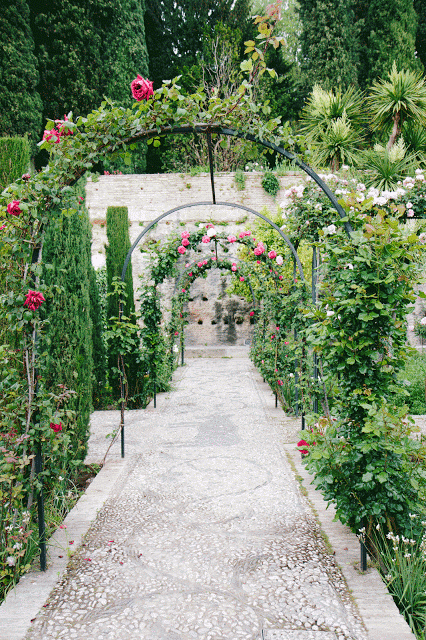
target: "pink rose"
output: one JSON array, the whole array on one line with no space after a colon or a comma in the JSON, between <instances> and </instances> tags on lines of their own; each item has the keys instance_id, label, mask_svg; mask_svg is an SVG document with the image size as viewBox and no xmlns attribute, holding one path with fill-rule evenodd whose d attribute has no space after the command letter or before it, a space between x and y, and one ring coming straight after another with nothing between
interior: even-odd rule
<instances>
[{"instance_id":1,"label":"pink rose","mask_svg":"<svg viewBox=\"0 0 426 640\"><path fill-rule=\"evenodd\" d=\"M236 236L234 235L230 235L230 237L229 235L227 239L228 241L228 242L232 243L236 242Z\"/></svg>"},{"instance_id":2,"label":"pink rose","mask_svg":"<svg viewBox=\"0 0 426 640\"><path fill-rule=\"evenodd\" d=\"M184 254L186 251L185 247L181 245L181 246L178 247L178 253L180 254Z\"/></svg>"},{"instance_id":3,"label":"pink rose","mask_svg":"<svg viewBox=\"0 0 426 640\"><path fill-rule=\"evenodd\" d=\"M201 261L197 263L197 265L200 269L203 265L203 261L202 263Z\"/></svg>"},{"instance_id":4,"label":"pink rose","mask_svg":"<svg viewBox=\"0 0 426 640\"><path fill-rule=\"evenodd\" d=\"M245 280L246 279L242 276L239 277L241 278L239 278L241 282L244 282Z\"/></svg>"},{"instance_id":5,"label":"pink rose","mask_svg":"<svg viewBox=\"0 0 426 640\"><path fill-rule=\"evenodd\" d=\"M232 263L231 270L231 271L235 272L237 271L237 267L236 263Z\"/></svg>"},{"instance_id":6,"label":"pink rose","mask_svg":"<svg viewBox=\"0 0 426 640\"><path fill-rule=\"evenodd\" d=\"M60 139L60 133L54 127L53 129L49 131L45 130L43 136L43 140L48 141L52 140L53 136L57 139L53 140L56 144L59 143Z\"/></svg>"},{"instance_id":7,"label":"pink rose","mask_svg":"<svg viewBox=\"0 0 426 640\"><path fill-rule=\"evenodd\" d=\"M249 236L251 235L251 231L247 230L243 233L245 233L245 236Z\"/></svg>"},{"instance_id":8,"label":"pink rose","mask_svg":"<svg viewBox=\"0 0 426 640\"><path fill-rule=\"evenodd\" d=\"M56 424L51 422L50 424L50 428L56 433L61 432L62 430L62 423Z\"/></svg>"},{"instance_id":9,"label":"pink rose","mask_svg":"<svg viewBox=\"0 0 426 640\"><path fill-rule=\"evenodd\" d=\"M249 313L249 316L254 316L254 313L256 312L252 311Z\"/></svg>"},{"instance_id":10,"label":"pink rose","mask_svg":"<svg viewBox=\"0 0 426 640\"><path fill-rule=\"evenodd\" d=\"M181 242L181 245L185 247L187 247L190 243L188 239L189 238L183 238Z\"/></svg>"},{"instance_id":11,"label":"pink rose","mask_svg":"<svg viewBox=\"0 0 426 640\"><path fill-rule=\"evenodd\" d=\"M280 280L283 280L283 276L281 274L279 277Z\"/></svg>"},{"instance_id":12,"label":"pink rose","mask_svg":"<svg viewBox=\"0 0 426 640\"><path fill-rule=\"evenodd\" d=\"M65 123L70 121L69 120L68 118L65 114L63 120L55 120L55 123L60 126L58 126L58 130L59 136L65 136L72 135L73 131L67 127L66 129L65 127Z\"/></svg>"},{"instance_id":13,"label":"pink rose","mask_svg":"<svg viewBox=\"0 0 426 640\"><path fill-rule=\"evenodd\" d=\"M176 336L178 336L179 335L177 331L173 334Z\"/></svg>"},{"instance_id":14,"label":"pink rose","mask_svg":"<svg viewBox=\"0 0 426 640\"><path fill-rule=\"evenodd\" d=\"M34 310L38 309L45 300L43 294L37 291L29 290L27 294L25 299L24 306L27 306L29 310Z\"/></svg>"},{"instance_id":15,"label":"pink rose","mask_svg":"<svg viewBox=\"0 0 426 640\"><path fill-rule=\"evenodd\" d=\"M272 259L276 258L277 255L275 251L273 250L271 250L268 254L268 258L272 260Z\"/></svg>"},{"instance_id":16,"label":"pink rose","mask_svg":"<svg viewBox=\"0 0 426 640\"><path fill-rule=\"evenodd\" d=\"M245 232L241 232L239 235L239 238L243 239L245 236Z\"/></svg>"},{"instance_id":17,"label":"pink rose","mask_svg":"<svg viewBox=\"0 0 426 640\"><path fill-rule=\"evenodd\" d=\"M190 277L192 277L193 273L191 272L189 272L188 275Z\"/></svg>"},{"instance_id":18,"label":"pink rose","mask_svg":"<svg viewBox=\"0 0 426 640\"><path fill-rule=\"evenodd\" d=\"M210 237L206 235L205 234L202 238L202 243L206 243L206 244L210 242Z\"/></svg>"},{"instance_id":19,"label":"pink rose","mask_svg":"<svg viewBox=\"0 0 426 640\"><path fill-rule=\"evenodd\" d=\"M11 215L15 216L19 216L22 212L22 211L19 206L21 201L17 200L13 200L12 202L7 205L7 212Z\"/></svg>"},{"instance_id":20,"label":"pink rose","mask_svg":"<svg viewBox=\"0 0 426 640\"><path fill-rule=\"evenodd\" d=\"M261 242L260 241L254 250L254 254L257 256L259 256L262 255L265 251L265 247L263 243Z\"/></svg>"},{"instance_id":21,"label":"pink rose","mask_svg":"<svg viewBox=\"0 0 426 640\"><path fill-rule=\"evenodd\" d=\"M259 266L261 263L261 261L257 260L256 262Z\"/></svg>"},{"instance_id":22,"label":"pink rose","mask_svg":"<svg viewBox=\"0 0 426 640\"><path fill-rule=\"evenodd\" d=\"M414 210L412 209L408 209L407 213L407 217L413 217L414 215Z\"/></svg>"},{"instance_id":23,"label":"pink rose","mask_svg":"<svg viewBox=\"0 0 426 640\"><path fill-rule=\"evenodd\" d=\"M208 261L206 260L207 259L203 260L202 264L203 266L207 265Z\"/></svg>"},{"instance_id":24,"label":"pink rose","mask_svg":"<svg viewBox=\"0 0 426 640\"><path fill-rule=\"evenodd\" d=\"M182 291L182 293L186 293L186 289L183 288Z\"/></svg>"},{"instance_id":25,"label":"pink rose","mask_svg":"<svg viewBox=\"0 0 426 640\"><path fill-rule=\"evenodd\" d=\"M181 233L181 237L182 239L187 238L189 238L190 234L190 232L186 231L185 231Z\"/></svg>"},{"instance_id":26,"label":"pink rose","mask_svg":"<svg viewBox=\"0 0 426 640\"><path fill-rule=\"evenodd\" d=\"M145 79L138 74L136 78L132 81L131 85L131 89L134 99L138 101L147 100L153 95L153 82Z\"/></svg>"},{"instance_id":27,"label":"pink rose","mask_svg":"<svg viewBox=\"0 0 426 640\"><path fill-rule=\"evenodd\" d=\"M282 386L283 384L282 380L279 380L277 381L279 386Z\"/></svg>"}]
</instances>

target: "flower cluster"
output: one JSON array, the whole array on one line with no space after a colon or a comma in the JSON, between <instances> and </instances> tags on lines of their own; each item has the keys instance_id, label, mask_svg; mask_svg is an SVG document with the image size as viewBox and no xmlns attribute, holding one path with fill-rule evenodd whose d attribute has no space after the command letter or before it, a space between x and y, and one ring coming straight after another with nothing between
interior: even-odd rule
<instances>
[{"instance_id":1,"label":"flower cluster","mask_svg":"<svg viewBox=\"0 0 426 640\"><path fill-rule=\"evenodd\" d=\"M24 304L26 306L31 310L37 310L45 300L43 293L32 290L28 290Z\"/></svg>"}]
</instances>

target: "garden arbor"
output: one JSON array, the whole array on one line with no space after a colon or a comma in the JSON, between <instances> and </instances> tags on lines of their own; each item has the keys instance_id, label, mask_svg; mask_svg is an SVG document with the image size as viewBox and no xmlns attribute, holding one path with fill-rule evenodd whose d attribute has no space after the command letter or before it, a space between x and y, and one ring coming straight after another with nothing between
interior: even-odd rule
<instances>
[{"instance_id":1,"label":"garden arbor","mask_svg":"<svg viewBox=\"0 0 426 640\"><path fill-rule=\"evenodd\" d=\"M19 340L23 356L17 372L25 402L25 414L17 424L18 432L26 441L17 445L28 466L27 451L36 451L40 462L42 445L56 452L62 419L67 424L66 411L53 400L49 390L38 384L37 335L44 328L38 312L46 297L55 295L43 286L42 246L45 227L50 224L60 224L61 216L78 209L80 203L73 187L79 179L106 155L119 155L127 161L138 142L146 141L158 146L161 136L196 133L207 136L213 201L208 206L222 206L216 199L214 184L214 161L211 150L211 135L222 135L249 141L288 159L313 179L337 213L345 234L354 240L340 246L341 236L330 238L325 250L336 261L330 265L329 272L339 293L339 304L331 296L329 304L338 307L332 319L321 310L313 312L316 323L311 344L333 369L339 371L348 403L344 418L352 425L361 425L369 411L364 401L359 411L359 387L370 393L377 375L379 393L386 395L393 369L400 363L403 344L403 321L405 306L412 296L411 261L415 260L418 238L415 234L407 239L398 233L397 222L387 223L384 214L371 211L373 205L362 204L362 218L356 217L357 199L344 209L323 179L282 145L291 140L290 131L275 120L266 120L267 108L254 104L247 86L225 100L214 94L207 99L204 95L183 96L174 80L128 110L105 101L99 109L73 123L71 114L63 120L48 123L42 146L51 153L49 166L33 176L25 175L7 188L1 196L5 214L3 233L4 264L13 269L9 277L8 294L3 300L11 333ZM262 214L245 208L248 212L265 220L287 244L302 276L301 264L294 246L280 228ZM141 233L140 239L154 223L172 213L168 210ZM351 271L342 269L342 256L352 265ZM382 276L381 264L387 265L388 272ZM36 488L41 486L41 470ZM393 351L389 353L389 338Z\"/></svg>"}]
</instances>

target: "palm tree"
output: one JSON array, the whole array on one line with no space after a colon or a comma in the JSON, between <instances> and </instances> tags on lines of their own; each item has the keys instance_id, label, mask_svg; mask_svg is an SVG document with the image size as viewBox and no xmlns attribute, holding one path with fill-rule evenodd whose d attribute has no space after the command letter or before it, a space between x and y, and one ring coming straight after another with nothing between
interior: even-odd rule
<instances>
[{"instance_id":1,"label":"palm tree","mask_svg":"<svg viewBox=\"0 0 426 640\"><path fill-rule=\"evenodd\" d=\"M426 125L426 83L421 73L410 71L398 71L394 61L392 69L388 76L388 80L382 79L374 82L367 100L372 120L372 125L384 130L389 127L393 127L387 145L387 150L391 149L401 132L404 122L413 120L422 125Z\"/></svg>"}]
</instances>

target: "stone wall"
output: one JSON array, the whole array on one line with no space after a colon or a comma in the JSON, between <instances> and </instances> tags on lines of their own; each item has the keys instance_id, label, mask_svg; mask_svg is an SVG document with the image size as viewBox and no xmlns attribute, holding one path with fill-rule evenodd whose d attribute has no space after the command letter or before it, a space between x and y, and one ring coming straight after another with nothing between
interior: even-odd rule
<instances>
[{"instance_id":1,"label":"stone wall","mask_svg":"<svg viewBox=\"0 0 426 640\"><path fill-rule=\"evenodd\" d=\"M101 176L97 182L88 181L86 189L86 201L92 225L92 260L95 267L105 265L106 221L107 206L124 206L128 208L130 224L130 237L132 244L146 225L162 214L175 207L188 206L162 220L144 238L140 246L147 242L164 241L173 233L185 229L191 231L202 222L215 221L220 230L234 235L245 228L253 227L256 217L241 209L227 206L209 204L192 206L196 202L212 203L212 193L209 173L192 176L174 173L169 174L114 175ZM206 280L200 278L192 286L189 306L190 322L186 330L186 344L196 346L210 346L218 344L230 344L243 345L250 341L252 328L248 315L251 305L244 299L226 295L226 289L230 281L230 276L223 276L216 270L211 270ZM266 208L273 216L282 201L284 190L302 179L299 174L290 174L279 178L281 186L276 198L269 196L261 186L262 173L245 173L245 190L238 190L233 173L216 173L215 178L216 201L246 206L260 212ZM414 320L426 314L426 306L423 300L418 299L408 318L408 339L413 346L419 346L419 341L413 332ZM137 247L133 253L132 262L135 292L138 288L140 276L146 269L146 256ZM167 282L161 289L165 310L170 306L169 301L175 287L175 282ZM185 262L182 258L182 268Z\"/></svg>"},{"instance_id":2,"label":"stone wall","mask_svg":"<svg viewBox=\"0 0 426 640\"><path fill-rule=\"evenodd\" d=\"M155 228L151 229L134 251L132 257L132 265L135 292L139 284L139 276L146 271L147 256L139 250L145 243L164 242L171 234L185 230L194 230L199 224L214 220L219 230L231 234L237 234L243 229L253 227L257 217L240 208L212 204L212 192L209 174L201 174L193 177L182 174L142 174L138 175L118 175L102 176L95 182L89 180L86 189L86 201L92 226L92 260L95 267L105 265L106 223L106 211L108 206L127 206L129 215L130 227L130 239L133 243L146 225L162 214L173 208L188 205L159 222ZM224 276L217 270L211 270L206 279L199 278L191 288L191 297L188 308L190 322L186 329L186 345L191 346L211 346L219 344L243 345L250 341L252 330L249 315L252 305L242 298L226 295L226 289L230 282L230 276ZM262 173L246 173L245 189L238 190L232 173L217 173L214 178L216 203L225 202L248 207L260 213L266 209L275 216L284 191L290 185L301 181L298 174L290 174L280 178L281 189L275 199L267 194L261 186ZM173 281L165 283L160 289L165 310L170 309L170 298L177 284ZM183 257L180 261L182 269L187 259ZM209 203L199 206L191 206L198 202Z\"/></svg>"}]
</instances>

